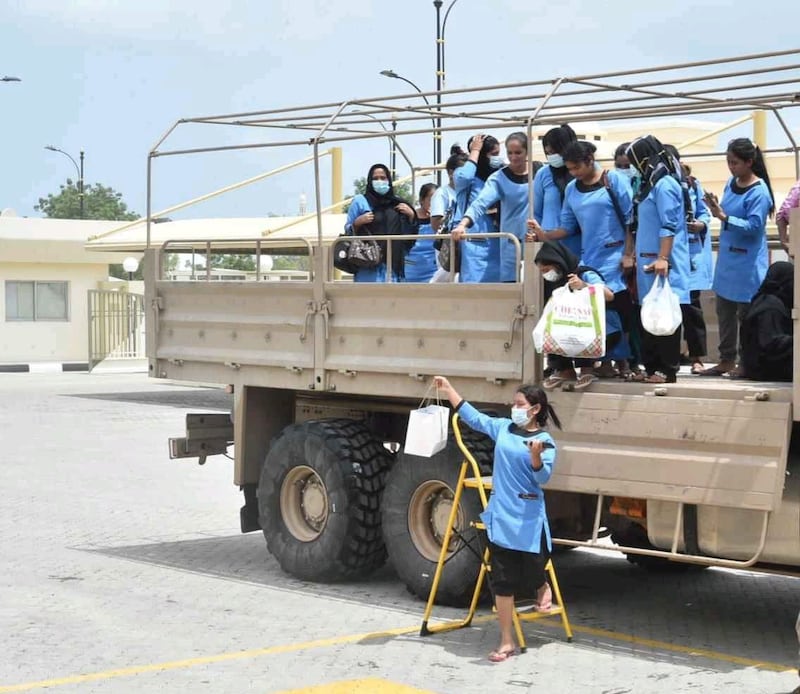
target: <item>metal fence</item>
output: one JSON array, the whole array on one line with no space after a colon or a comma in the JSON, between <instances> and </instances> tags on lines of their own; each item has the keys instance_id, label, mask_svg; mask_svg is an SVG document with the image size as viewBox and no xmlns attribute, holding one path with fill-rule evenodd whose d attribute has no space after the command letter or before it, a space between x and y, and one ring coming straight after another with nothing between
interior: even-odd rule
<instances>
[{"instance_id":1,"label":"metal fence","mask_svg":"<svg viewBox=\"0 0 800 694\"><path fill-rule=\"evenodd\" d=\"M105 359L128 360L145 358L144 320L144 296L120 291L90 290L88 294L89 372Z\"/></svg>"}]
</instances>

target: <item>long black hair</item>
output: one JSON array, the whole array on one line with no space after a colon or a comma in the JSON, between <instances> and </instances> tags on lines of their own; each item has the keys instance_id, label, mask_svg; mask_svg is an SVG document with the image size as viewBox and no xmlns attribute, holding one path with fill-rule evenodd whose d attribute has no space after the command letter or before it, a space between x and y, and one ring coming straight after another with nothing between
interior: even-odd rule
<instances>
[{"instance_id":1,"label":"long black hair","mask_svg":"<svg viewBox=\"0 0 800 694\"><path fill-rule=\"evenodd\" d=\"M771 218L775 211L775 200L769 176L761 149L748 138L737 138L732 140L728 143L727 152L733 155L740 160L751 162L751 168L754 174L763 180L767 186L772 201L772 205L769 212Z\"/></svg>"},{"instance_id":2,"label":"long black hair","mask_svg":"<svg viewBox=\"0 0 800 694\"><path fill-rule=\"evenodd\" d=\"M468 155L457 143L451 147L450 155L446 162L446 170L448 174L452 174L455 170L466 163L468 159Z\"/></svg>"},{"instance_id":3,"label":"long black hair","mask_svg":"<svg viewBox=\"0 0 800 694\"><path fill-rule=\"evenodd\" d=\"M550 149L553 153L563 155L565 148L572 142L577 141L577 136L572 128L567 123L562 125L548 130L542 138L542 146Z\"/></svg>"},{"instance_id":4,"label":"long black hair","mask_svg":"<svg viewBox=\"0 0 800 694\"><path fill-rule=\"evenodd\" d=\"M595 145L587 141L577 140L567 145L562 155L565 162L582 163L587 165L592 164L595 160L594 156L597 150Z\"/></svg>"},{"instance_id":5,"label":"long black hair","mask_svg":"<svg viewBox=\"0 0 800 694\"><path fill-rule=\"evenodd\" d=\"M549 404L546 392L541 387L531 384L525 384L520 386L516 391L523 396L530 406L540 405L540 409L535 416L537 425L543 427L547 425L550 419L558 429L562 428L561 423L552 406Z\"/></svg>"}]
</instances>

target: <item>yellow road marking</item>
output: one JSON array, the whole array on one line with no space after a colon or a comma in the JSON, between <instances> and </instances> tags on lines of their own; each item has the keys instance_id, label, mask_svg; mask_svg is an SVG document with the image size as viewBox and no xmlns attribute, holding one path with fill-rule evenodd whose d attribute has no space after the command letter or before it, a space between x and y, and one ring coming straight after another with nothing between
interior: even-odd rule
<instances>
[{"instance_id":1,"label":"yellow road marking","mask_svg":"<svg viewBox=\"0 0 800 694\"><path fill-rule=\"evenodd\" d=\"M379 679L369 678L367 679L345 681L305 688L282 691L277 694L436 694L428 690L423 690Z\"/></svg>"},{"instance_id":2,"label":"yellow road marking","mask_svg":"<svg viewBox=\"0 0 800 694\"><path fill-rule=\"evenodd\" d=\"M0 685L0 694L35 690L44 688L125 677L148 673L191 668L195 666L296 652L408 634L416 633L420 626L408 627L336 637L306 642L224 653L181 660L127 667L97 672L29 682L12 685ZM653 640L613 631L573 625L574 632L601 638L625 642L652 649L680 653L702 658L778 672L794 672L796 668L777 663L725 654L706 649L701 649ZM473 625L495 620L495 615L484 615L473 619ZM558 623L541 624L550 628L561 628L560 619ZM558 617L545 618L550 622ZM389 694L393 690L384 690Z\"/></svg>"}]
</instances>

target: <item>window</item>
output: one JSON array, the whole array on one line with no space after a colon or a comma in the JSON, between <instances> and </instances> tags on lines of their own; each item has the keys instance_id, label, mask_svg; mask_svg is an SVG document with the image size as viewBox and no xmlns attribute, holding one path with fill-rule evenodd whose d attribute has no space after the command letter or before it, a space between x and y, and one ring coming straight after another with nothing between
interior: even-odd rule
<instances>
[{"instance_id":1,"label":"window","mask_svg":"<svg viewBox=\"0 0 800 694\"><path fill-rule=\"evenodd\" d=\"M69 297L68 282L62 281L5 281L5 305L7 321L69 321L68 301Z\"/></svg>"}]
</instances>

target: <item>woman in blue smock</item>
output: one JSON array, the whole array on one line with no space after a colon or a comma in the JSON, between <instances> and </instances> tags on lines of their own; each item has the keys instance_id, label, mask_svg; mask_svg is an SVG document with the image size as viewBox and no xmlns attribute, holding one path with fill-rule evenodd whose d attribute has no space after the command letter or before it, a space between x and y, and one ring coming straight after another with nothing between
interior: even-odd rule
<instances>
[{"instance_id":1,"label":"woman in blue smock","mask_svg":"<svg viewBox=\"0 0 800 694\"><path fill-rule=\"evenodd\" d=\"M680 304L689 304L689 252L686 225L686 206L680 180L682 175L679 163L655 137L648 135L634 141L627 150L627 156L643 179L636 196L638 224L633 259L635 265L640 304L658 277L668 278L671 289L678 297ZM675 383L680 365L681 330L676 329L672 335L652 335L645 328L642 332L642 360L647 374L636 376L634 380L649 383ZM634 249L633 238L629 237L626 255L629 260Z\"/></svg>"},{"instance_id":2,"label":"woman in blue smock","mask_svg":"<svg viewBox=\"0 0 800 694\"><path fill-rule=\"evenodd\" d=\"M546 230L532 219L528 227L538 240L560 240L581 233L582 245L581 264L593 268L602 275L604 284L615 295L607 307L616 311L621 320L626 342L633 319L633 305L631 296L622 274L621 264L626 236L626 225L632 213L631 189L627 179L614 171L604 171L594 159L596 148L591 142L577 141L568 145L563 156L567 167L574 179L567 187L558 228ZM621 376L630 372L627 359L620 357L617 362Z\"/></svg>"},{"instance_id":3,"label":"woman in blue smock","mask_svg":"<svg viewBox=\"0 0 800 694\"><path fill-rule=\"evenodd\" d=\"M571 142L577 141L577 136L571 127L565 124L547 131L541 140L546 158L547 164L537 171L533 184L534 198L533 218L543 229L554 229L560 227L560 217L567 186L572 180L563 157L563 153ZM580 259L581 253L581 237L579 229L577 233L563 238L559 242Z\"/></svg>"},{"instance_id":4,"label":"woman in blue smock","mask_svg":"<svg viewBox=\"0 0 800 694\"><path fill-rule=\"evenodd\" d=\"M739 327L752 298L758 290L766 275L768 264L766 229L767 218L774 212L774 198L768 174L761 150L746 138L737 138L730 142L727 149L727 162L732 178L726 183L721 203L714 194L706 194L705 199L711 214L722 222L717 260L712 287L716 295L716 307L720 337L720 363L704 371L701 375L737 375L736 360L741 354Z\"/></svg>"},{"instance_id":5,"label":"woman in blue smock","mask_svg":"<svg viewBox=\"0 0 800 694\"><path fill-rule=\"evenodd\" d=\"M454 171L455 197L456 202L451 221L454 226L463 218L464 213L480 194L488 178L505 164L500 154L499 141L491 135L477 134L468 140L468 158L465 164ZM484 282L497 282L499 278L499 248L498 239L466 239L460 242L461 262L458 281L467 283ZM492 233L497 231L496 216L487 209L481 216L474 220L475 224L473 231L477 233Z\"/></svg>"},{"instance_id":6,"label":"woman in blue smock","mask_svg":"<svg viewBox=\"0 0 800 694\"><path fill-rule=\"evenodd\" d=\"M489 416L480 412L463 400L445 377L435 376L434 382L468 426L489 436L495 443L492 480L493 490L487 507L481 515L489 540L491 570L489 574L500 626L500 645L488 657L493 662L503 662L516 653L513 629L514 595L518 595L526 582L537 587L536 611L547 612L552 608L552 593L545 577L545 568L552 546L542 487L550 478L556 459L556 444L545 429L550 419L560 429L560 423L543 389L533 385L521 385L515 394L510 418Z\"/></svg>"},{"instance_id":7,"label":"woman in blue smock","mask_svg":"<svg viewBox=\"0 0 800 694\"><path fill-rule=\"evenodd\" d=\"M704 369L703 358L707 353L706 326L701 303L701 292L712 287L712 268L713 262L709 227L711 215L704 200L704 193L699 181L691 175L691 169L688 165L681 163L682 175L681 184L684 189L685 202L688 197L689 209L686 216L690 265L688 278L689 294L689 304L681 304L683 337L686 342L692 374L700 374ZM680 162L680 156L676 149L670 145L664 147Z\"/></svg>"},{"instance_id":8,"label":"woman in blue smock","mask_svg":"<svg viewBox=\"0 0 800 694\"><path fill-rule=\"evenodd\" d=\"M418 238L406 256L405 263L405 278L407 282L429 282L436 271L436 251L433 245L433 239L426 239ZM433 232L430 215L432 198L437 188L436 184L426 183L419 190L419 200L420 206L416 211L419 224L418 231L418 236L432 236Z\"/></svg>"},{"instance_id":9,"label":"woman in blue smock","mask_svg":"<svg viewBox=\"0 0 800 694\"><path fill-rule=\"evenodd\" d=\"M354 197L349 208L345 228L346 235L368 236L373 235L406 235L416 233L418 225L415 211L410 205L394 194L388 167L381 164L375 164L368 171L365 192ZM414 241L391 241L392 259L392 280L396 282L404 281L405 254ZM376 267L358 269L354 276L355 282L385 282L387 269L385 264L387 245L386 241L378 241L381 248L383 261Z\"/></svg>"},{"instance_id":10,"label":"woman in blue smock","mask_svg":"<svg viewBox=\"0 0 800 694\"><path fill-rule=\"evenodd\" d=\"M526 238L526 225L529 215L528 186L528 138L523 132L515 132L508 136L505 143L509 164L490 176L480 194L469 207L454 231L454 235L461 237L473 226L474 220L486 214L487 210L499 204L500 208L499 231L515 234L520 244L520 260ZM500 238L500 282L514 282L518 280L519 268L516 245L510 238ZM534 162L534 166L541 166L540 162Z\"/></svg>"}]
</instances>

